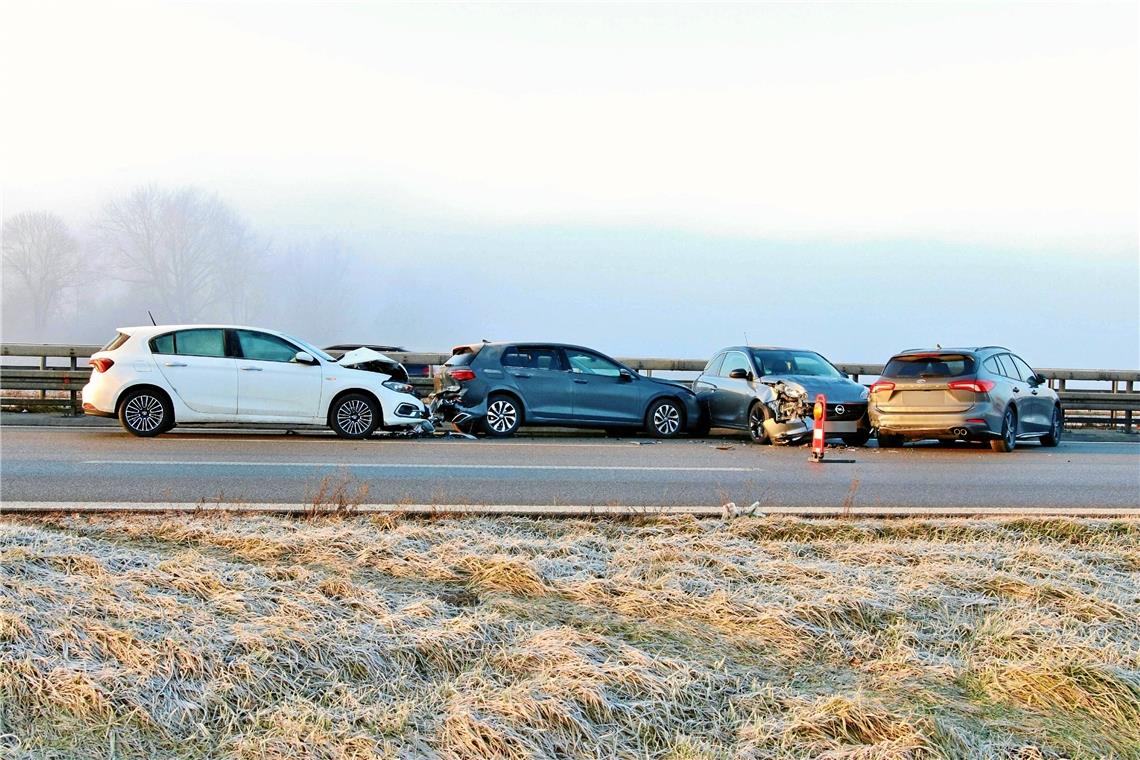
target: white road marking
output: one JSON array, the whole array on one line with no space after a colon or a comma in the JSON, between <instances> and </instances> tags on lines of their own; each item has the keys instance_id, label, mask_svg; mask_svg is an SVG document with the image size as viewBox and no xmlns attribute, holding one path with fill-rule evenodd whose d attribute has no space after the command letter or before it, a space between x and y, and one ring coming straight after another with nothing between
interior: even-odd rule
<instances>
[{"instance_id":1,"label":"white road marking","mask_svg":"<svg viewBox=\"0 0 1140 760\"><path fill-rule=\"evenodd\" d=\"M287 462L192 461L187 460L87 460L81 464L103 466L116 465L183 466L282 467L340 467L382 469L452 469L475 470L553 470L576 471L652 471L699 472L760 472L762 468L738 467L684 467L638 466L572 465L475 464L411 463Z\"/></svg>"}]
</instances>

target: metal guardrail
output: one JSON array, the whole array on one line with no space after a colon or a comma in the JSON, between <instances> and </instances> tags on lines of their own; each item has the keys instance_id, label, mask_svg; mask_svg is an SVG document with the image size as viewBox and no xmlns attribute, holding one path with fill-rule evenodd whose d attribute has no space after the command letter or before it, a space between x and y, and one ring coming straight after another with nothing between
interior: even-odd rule
<instances>
[{"instance_id":1,"label":"metal guardrail","mask_svg":"<svg viewBox=\"0 0 1140 760\"><path fill-rule=\"evenodd\" d=\"M21 344L0 344L0 357L16 357L35 360L36 366L0 366L0 391L36 391L37 397L0 397L0 406L6 409L14 408L75 413L79 411L79 393L91 374L84 360L102 347L96 345ZM1136 413L1140 412L1140 392L1135 391L1140 379L1140 370L1077 369L1050 368L1038 370L1059 393L1066 409L1066 419L1073 423L1102 424L1132 432ZM648 375L657 372L699 373L708 361L703 359L619 357L620 362ZM393 352L389 356L406 364L442 365L451 353ZM879 376L884 364L852 363L836 363L839 368L856 380ZM1067 389L1069 381L1107 383L1107 389ZM411 383L421 390L430 390L434 385L434 378L412 378ZM64 398L51 398L48 391L68 393ZM53 359L68 366L49 366Z\"/></svg>"}]
</instances>

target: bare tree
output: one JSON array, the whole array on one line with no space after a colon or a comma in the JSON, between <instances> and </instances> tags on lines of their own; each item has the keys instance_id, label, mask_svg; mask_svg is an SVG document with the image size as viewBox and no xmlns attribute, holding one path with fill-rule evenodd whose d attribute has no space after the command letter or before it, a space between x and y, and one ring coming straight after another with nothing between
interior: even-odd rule
<instances>
[{"instance_id":1,"label":"bare tree","mask_svg":"<svg viewBox=\"0 0 1140 760\"><path fill-rule=\"evenodd\" d=\"M116 266L116 273L119 278L134 285L147 302L160 310L163 320L193 322L209 310L231 316L244 316L257 283L256 270L259 253L255 239L245 223L231 207L217 197L193 188L168 190L150 184L108 203L98 224L103 244Z\"/></svg>"},{"instance_id":2,"label":"bare tree","mask_svg":"<svg viewBox=\"0 0 1140 760\"><path fill-rule=\"evenodd\" d=\"M6 299L16 290L15 294L24 296L30 308L33 334L37 337L41 337L49 318L55 314L64 302L67 291L80 283L84 271L79 242L70 232L65 222L58 216L49 211L21 213L5 221L2 228L3 246L3 269Z\"/></svg>"}]
</instances>

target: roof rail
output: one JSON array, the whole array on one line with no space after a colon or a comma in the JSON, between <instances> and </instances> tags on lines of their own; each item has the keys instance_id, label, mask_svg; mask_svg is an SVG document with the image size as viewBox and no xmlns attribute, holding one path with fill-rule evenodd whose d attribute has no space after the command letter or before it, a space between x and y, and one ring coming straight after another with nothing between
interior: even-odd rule
<instances>
[{"instance_id":1,"label":"roof rail","mask_svg":"<svg viewBox=\"0 0 1140 760\"><path fill-rule=\"evenodd\" d=\"M984 346L974 347L974 351L979 351L985 349L998 349L1006 351L1010 351L1012 350L1004 346L996 345L988 345Z\"/></svg>"}]
</instances>

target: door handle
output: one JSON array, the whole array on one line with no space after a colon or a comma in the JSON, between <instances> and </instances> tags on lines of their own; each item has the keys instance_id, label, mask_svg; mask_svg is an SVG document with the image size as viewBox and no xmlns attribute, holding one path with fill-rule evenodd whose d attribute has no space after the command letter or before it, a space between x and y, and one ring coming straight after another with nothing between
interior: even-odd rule
<instances>
[{"instance_id":1,"label":"door handle","mask_svg":"<svg viewBox=\"0 0 1140 760\"><path fill-rule=\"evenodd\" d=\"M576 384L588 384L588 380L579 379L575 379L572 381Z\"/></svg>"},{"instance_id":2,"label":"door handle","mask_svg":"<svg viewBox=\"0 0 1140 760\"><path fill-rule=\"evenodd\" d=\"M185 363L177 362L166 362L164 366L171 367L184 367L189 366Z\"/></svg>"},{"instance_id":3,"label":"door handle","mask_svg":"<svg viewBox=\"0 0 1140 760\"><path fill-rule=\"evenodd\" d=\"M258 372L263 371L262 368L258 367L242 367L241 370L244 371L253 371Z\"/></svg>"},{"instance_id":4,"label":"door handle","mask_svg":"<svg viewBox=\"0 0 1140 760\"><path fill-rule=\"evenodd\" d=\"M527 373L515 372L511 372L512 376L519 378L532 378L534 375Z\"/></svg>"}]
</instances>

